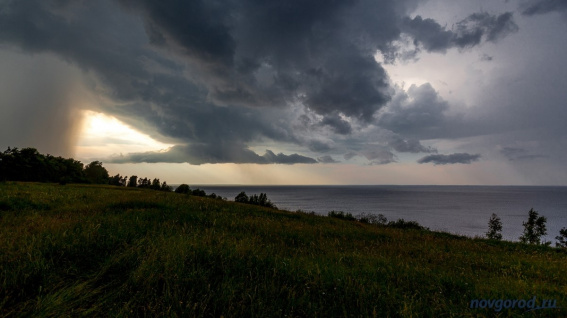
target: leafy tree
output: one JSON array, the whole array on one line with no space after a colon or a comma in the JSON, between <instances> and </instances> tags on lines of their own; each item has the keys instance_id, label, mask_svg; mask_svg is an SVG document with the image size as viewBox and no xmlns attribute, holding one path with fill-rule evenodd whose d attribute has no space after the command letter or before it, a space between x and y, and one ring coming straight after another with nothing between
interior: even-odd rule
<instances>
[{"instance_id":1,"label":"leafy tree","mask_svg":"<svg viewBox=\"0 0 567 318\"><path fill-rule=\"evenodd\" d=\"M488 223L488 231L486 235L488 239L497 240L501 240L502 238L502 224L501 220L497 215L493 213Z\"/></svg>"},{"instance_id":2,"label":"leafy tree","mask_svg":"<svg viewBox=\"0 0 567 318\"><path fill-rule=\"evenodd\" d=\"M205 191L198 188L192 191L192 195L197 196L205 197L206 196L206 192Z\"/></svg>"},{"instance_id":3,"label":"leafy tree","mask_svg":"<svg viewBox=\"0 0 567 318\"><path fill-rule=\"evenodd\" d=\"M249 198L244 191L241 191L235 198L235 202L245 203L249 203Z\"/></svg>"},{"instance_id":4,"label":"leafy tree","mask_svg":"<svg viewBox=\"0 0 567 318\"><path fill-rule=\"evenodd\" d=\"M143 178L138 179L138 187L141 188L149 188L151 184L149 179L147 178Z\"/></svg>"},{"instance_id":5,"label":"leafy tree","mask_svg":"<svg viewBox=\"0 0 567 318\"><path fill-rule=\"evenodd\" d=\"M155 178L154 178L150 186L150 189L156 190L160 190L161 188L161 184L159 179Z\"/></svg>"},{"instance_id":6,"label":"leafy tree","mask_svg":"<svg viewBox=\"0 0 567 318\"><path fill-rule=\"evenodd\" d=\"M171 187L167 185L168 184L164 181L162 184L160 189L161 191L170 192L172 191Z\"/></svg>"},{"instance_id":7,"label":"leafy tree","mask_svg":"<svg viewBox=\"0 0 567 318\"><path fill-rule=\"evenodd\" d=\"M536 244L538 245L542 244L541 237L547 234L547 230L545 224L547 220L545 216L539 216L538 212L532 209L531 208L529 212L529 217L527 222L523 222L524 230L523 235L519 238L522 243L532 244Z\"/></svg>"},{"instance_id":8,"label":"leafy tree","mask_svg":"<svg viewBox=\"0 0 567 318\"><path fill-rule=\"evenodd\" d=\"M190 187L186 184L182 184L175 189L175 193L189 194L191 191Z\"/></svg>"},{"instance_id":9,"label":"leafy tree","mask_svg":"<svg viewBox=\"0 0 567 318\"><path fill-rule=\"evenodd\" d=\"M93 161L85 167L84 171L87 179L90 183L99 184L107 184L109 179L109 175L107 170L103 167L102 168L102 163L99 161Z\"/></svg>"},{"instance_id":10,"label":"leafy tree","mask_svg":"<svg viewBox=\"0 0 567 318\"><path fill-rule=\"evenodd\" d=\"M134 175L132 176L128 179L127 187L137 187L138 181L138 177Z\"/></svg>"},{"instance_id":11,"label":"leafy tree","mask_svg":"<svg viewBox=\"0 0 567 318\"><path fill-rule=\"evenodd\" d=\"M565 227L560 230L560 235L555 238L559 241L557 242L556 243L556 247L560 247L564 249L567 249L567 227L566 229Z\"/></svg>"},{"instance_id":12,"label":"leafy tree","mask_svg":"<svg viewBox=\"0 0 567 318\"><path fill-rule=\"evenodd\" d=\"M121 186L126 186L127 178L126 176L123 177L118 174L109 178L109 183L110 185Z\"/></svg>"}]
</instances>

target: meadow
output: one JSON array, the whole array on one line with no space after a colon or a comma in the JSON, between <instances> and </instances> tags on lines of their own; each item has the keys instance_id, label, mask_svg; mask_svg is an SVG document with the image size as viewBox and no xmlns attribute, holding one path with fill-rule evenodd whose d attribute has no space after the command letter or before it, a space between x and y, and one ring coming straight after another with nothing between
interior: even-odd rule
<instances>
[{"instance_id":1,"label":"meadow","mask_svg":"<svg viewBox=\"0 0 567 318\"><path fill-rule=\"evenodd\" d=\"M0 316L10 317L29 316L55 317L72 316L259 317L540 317L567 316L567 252L556 248L464 237L421 229L375 225L354 221L175 193L114 186L0 182ZM532 310L513 309L469 308L473 299L530 299L535 296L539 299L553 299L560 308Z\"/></svg>"}]
</instances>

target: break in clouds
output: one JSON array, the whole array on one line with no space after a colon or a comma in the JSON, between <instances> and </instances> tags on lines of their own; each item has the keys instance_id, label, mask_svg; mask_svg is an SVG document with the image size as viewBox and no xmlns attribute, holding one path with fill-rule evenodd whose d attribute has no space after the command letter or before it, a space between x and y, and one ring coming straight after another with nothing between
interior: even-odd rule
<instances>
[{"instance_id":1,"label":"break in clouds","mask_svg":"<svg viewBox=\"0 0 567 318\"><path fill-rule=\"evenodd\" d=\"M464 16L454 25L413 14L421 0L350 1L293 0L289 1L176 1L126 0L104 1L32 0L26 1L2 0L0 4L0 44L5 56L23 53L63 64L64 72L48 68L34 75L52 86L41 90L26 85L28 92L11 93L10 108L24 110L30 121L3 122L3 136L26 136L13 133L23 126L52 120L58 130L45 129L41 135L43 142L72 144L60 135L71 135L75 128L70 114L77 108L91 108L112 115L156 139L177 145L165 151L115 155L105 161L120 163L136 162L241 163L277 164L346 162L359 158L369 164L386 164L398 161L399 154L430 154L418 161L437 164L472 163L481 156L464 153L443 155L427 144L427 140L479 135L462 115L449 113L450 106L430 83L412 86L405 90L393 84L382 63L395 63L418 58L421 51L443 54L452 49L465 50L489 43L493 44L519 31L514 12L477 12ZM553 1L541 1L525 8L522 14L529 15L565 8ZM79 82L90 103L80 104L69 91ZM268 143L273 146L262 154L252 151L251 147ZM398 44L409 38L413 41L411 50ZM33 99L16 97L35 94Z\"/></svg>"}]
</instances>

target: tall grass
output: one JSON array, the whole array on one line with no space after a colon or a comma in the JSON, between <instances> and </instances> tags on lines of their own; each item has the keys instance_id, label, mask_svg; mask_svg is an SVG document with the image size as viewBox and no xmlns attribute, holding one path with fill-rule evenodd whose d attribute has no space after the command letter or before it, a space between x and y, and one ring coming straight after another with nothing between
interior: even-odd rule
<instances>
[{"instance_id":1,"label":"tall grass","mask_svg":"<svg viewBox=\"0 0 567 318\"><path fill-rule=\"evenodd\" d=\"M548 309L530 312L534 316L567 315L567 254L553 248L467 238L429 231L412 226L388 227L302 213L295 213L219 200L149 190L103 186L8 183L0 184L0 316L118 316L333 317L473 317L496 314L492 309L469 309L471 299L524 299L533 297L555 299L562 309ZM523 316L523 311L516 309L501 311L500 316Z\"/></svg>"}]
</instances>

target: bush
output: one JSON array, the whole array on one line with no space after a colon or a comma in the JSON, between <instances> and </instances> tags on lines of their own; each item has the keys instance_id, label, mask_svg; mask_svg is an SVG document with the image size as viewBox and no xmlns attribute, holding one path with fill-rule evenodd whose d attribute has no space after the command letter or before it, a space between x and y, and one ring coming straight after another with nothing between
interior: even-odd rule
<instances>
[{"instance_id":1,"label":"bush","mask_svg":"<svg viewBox=\"0 0 567 318\"><path fill-rule=\"evenodd\" d=\"M428 229L422 226L417 222L415 221L406 221L403 219L399 219L396 221L390 221L387 225L387 226L395 228L406 229L427 230Z\"/></svg>"},{"instance_id":2,"label":"bush","mask_svg":"<svg viewBox=\"0 0 567 318\"><path fill-rule=\"evenodd\" d=\"M192 191L192 195L197 196L205 197L206 196L206 192L205 191L198 188Z\"/></svg>"},{"instance_id":3,"label":"bush","mask_svg":"<svg viewBox=\"0 0 567 318\"><path fill-rule=\"evenodd\" d=\"M245 192L243 191L242 190L235 198L235 202L245 203L249 203L249 199Z\"/></svg>"},{"instance_id":4,"label":"bush","mask_svg":"<svg viewBox=\"0 0 567 318\"><path fill-rule=\"evenodd\" d=\"M188 194L192 191L191 190L190 187L186 184L181 184L175 189L175 193Z\"/></svg>"},{"instance_id":5,"label":"bush","mask_svg":"<svg viewBox=\"0 0 567 318\"><path fill-rule=\"evenodd\" d=\"M547 220L546 217L540 216L537 211L532 208L529 212L529 217L527 222L523 222L524 230L523 235L519 238L522 243L529 244L534 244L538 245L542 244L541 237L547 234L547 230L545 224ZM549 241L543 244L545 245L549 245Z\"/></svg>"},{"instance_id":6,"label":"bush","mask_svg":"<svg viewBox=\"0 0 567 318\"><path fill-rule=\"evenodd\" d=\"M375 215L373 214L364 214L364 213L357 216L358 221L363 223L381 225L385 225L387 222L387 218L382 214Z\"/></svg>"},{"instance_id":7,"label":"bush","mask_svg":"<svg viewBox=\"0 0 567 318\"><path fill-rule=\"evenodd\" d=\"M503 239L502 238L502 233L501 235L502 229L502 225L501 220L494 212L489 220L488 225L489 229L486 235L488 239L499 240Z\"/></svg>"},{"instance_id":8,"label":"bush","mask_svg":"<svg viewBox=\"0 0 567 318\"><path fill-rule=\"evenodd\" d=\"M350 221L354 221L357 219L350 213L346 213L342 211L333 211L335 210L328 212L328 216L331 217L342 219Z\"/></svg>"},{"instance_id":9,"label":"bush","mask_svg":"<svg viewBox=\"0 0 567 318\"><path fill-rule=\"evenodd\" d=\"M241 191L235 198L235 202L257 205L272 208L278 208L266 197L268 196L264 193L260 193L260 195L255 194L248 197L244 191Z\"/></svg>"}]
</instances>

